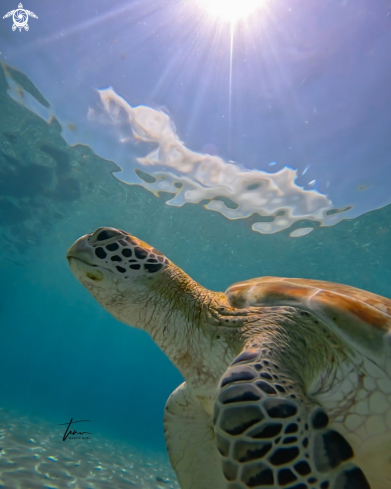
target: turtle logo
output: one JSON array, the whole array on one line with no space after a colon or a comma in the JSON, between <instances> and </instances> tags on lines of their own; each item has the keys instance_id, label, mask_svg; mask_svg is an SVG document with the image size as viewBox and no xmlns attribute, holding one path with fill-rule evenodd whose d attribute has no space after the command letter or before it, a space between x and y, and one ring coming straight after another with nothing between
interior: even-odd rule
<instances>
[{"instance_id":1,"label":"turtle logo","mask_svg":"<svg viewBox=\"0 0 391 489\"><path fill-rule=\"evenodd\" d=\"M18 28L20 32L23 27L27 31L29 30L28 21L28 17L30 16L37 19L39 18L32 12L28 10L23 9L23 6L20 2L17 9L9 12L3 16L3 19L13 16L13 23L12 30L14 31Z\"/></svg>"}]
</instances>

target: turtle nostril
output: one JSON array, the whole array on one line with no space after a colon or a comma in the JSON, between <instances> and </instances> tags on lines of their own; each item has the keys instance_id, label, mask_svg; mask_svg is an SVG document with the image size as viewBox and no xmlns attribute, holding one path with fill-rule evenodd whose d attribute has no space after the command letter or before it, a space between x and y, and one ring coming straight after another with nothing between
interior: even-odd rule
<instances>
[{"instance_id":1,"label":"turtle nostril","mask_svg":"<svg viewBox=\"0 0 391 489\"><path fill-rule=\"evenodd\" d=\"M114 231L110 230L104 230L99 233L96 239L96 241L102 241L118 236L118 233Z\"/></svg>"}]
</instances>

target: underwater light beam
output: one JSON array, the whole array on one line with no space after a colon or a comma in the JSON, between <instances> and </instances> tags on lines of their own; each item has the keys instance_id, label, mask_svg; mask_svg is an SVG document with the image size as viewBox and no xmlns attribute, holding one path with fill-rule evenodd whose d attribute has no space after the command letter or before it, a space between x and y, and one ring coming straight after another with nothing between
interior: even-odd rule
<instances>
[{"instance_id":1,"label":"underwater light beam","mask_svg":"<svg viewBox=\"0 0 391 489\"><path fill-rule=\"evenodd\" d=\"M236 25L240 20L244 20L264 5L266 0L197 0L197 2L209 15L209 19L218 20L230 23L230 49L229 72L229 90L228 113L228 126L229 136L228 140L231 141L232 104L233 53L234 39L234 32Z\"/></svg>"},{"instance_id":2,"label":"underwater light beam","mask_svg":"<svg viewBox=\"0 0 391 489\"><path fill-rule=\"evenodd\" d=\"M198 2L211 16L230 23L234 24L240 20L245 19L259 8L263 6L266 0L197 0Z\"/></svg>"},{"instance_id":3,"label":"underwater light beam","mask_svg":"<svg viewBox=\"0 0 391 489\"><path fill-rule=\"evenodd\" d=\"M231 150L231 130L232 108L232 81L233 59L233 53L234 31L234 25L235 24L231 23L230 44L230 55L229 78L229 98L228 111L229 109L228 118L228 127L229 139L228 137L229 145L229 150Z\"/></svg>"}]
</instances>

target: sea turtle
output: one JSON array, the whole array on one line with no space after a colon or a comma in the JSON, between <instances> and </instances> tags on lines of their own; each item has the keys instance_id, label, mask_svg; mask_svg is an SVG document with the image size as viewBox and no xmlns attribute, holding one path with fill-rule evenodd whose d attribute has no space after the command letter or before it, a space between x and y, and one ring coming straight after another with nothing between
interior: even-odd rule
<instances>
[{"instance_id":1,"label":"sea turtle","mask_svg":"<svg viewBox=\"0 0 391 489\"><path fill-rule=\"evenodd\" d=\"M153 247L123 231L112 228L100 228L75 242L66 255L72 272L106 310L119 320L147 331L186 379L170 396L165 407L164 422L166 443L170 459L182 489L238 489L261 488L312 489L391 489L391 300L349 286L314 280L267 277L257 278L234 284L224 293L206 290ZM147 388L153 388L153 378Z\"/></svg>"}]
</instances>

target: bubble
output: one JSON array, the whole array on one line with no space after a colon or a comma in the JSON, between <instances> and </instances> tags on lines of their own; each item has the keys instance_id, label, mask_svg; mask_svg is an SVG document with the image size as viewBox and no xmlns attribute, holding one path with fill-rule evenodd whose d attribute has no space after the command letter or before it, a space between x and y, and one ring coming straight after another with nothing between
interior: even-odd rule
<instances>
[{"instance_id":1,"label":"bubble","mask_svg":"<svg viewBox=\"0 0 391 489\"><path fill-rule=\"evenodd\" d=\"M301 237L306 235L313 231L315 229L312 227L308 228L305 228L297 229L293 231L288 235L291 237Z\"/></svg>"}]
</instances>

